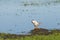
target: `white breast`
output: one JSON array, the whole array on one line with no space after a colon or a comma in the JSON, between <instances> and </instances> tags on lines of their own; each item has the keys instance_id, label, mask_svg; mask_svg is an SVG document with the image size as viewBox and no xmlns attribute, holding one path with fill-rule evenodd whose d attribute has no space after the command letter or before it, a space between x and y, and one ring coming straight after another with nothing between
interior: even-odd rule
<instances>
[{"instance_id":1,"label":"white breast","mask_svg":"<svg viewBox=\"0 0 60 40\"><path fill-rule=\"evenodd\" d=\"M36 26L40 25L39 24L37 21L33 20L32 19L32 23Z\"/></svg>"}]
</instances>

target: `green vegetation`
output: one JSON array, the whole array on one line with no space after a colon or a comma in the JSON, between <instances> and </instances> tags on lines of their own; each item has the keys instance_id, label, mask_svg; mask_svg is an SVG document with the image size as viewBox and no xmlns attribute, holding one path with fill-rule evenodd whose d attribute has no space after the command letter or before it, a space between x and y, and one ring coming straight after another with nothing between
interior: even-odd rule
<instances>
[{"instance_id":1,"label":"green vegetation","mask_svg":"<svg viewBox=\"0 0 60 40\"><path fill-rule=\"evenodd\" d=\"M11 40L60 40L60 33L54 33L56 34L46 35L33 35L21 37L11 38L0 38L0 40L6 40L4 39Z\"/></svg>"},{"instance_id":2,"label":"green vegetation","mask_svg":"<svg viewBox=\"0 0 60 40\"><path fill-rule=\"evenodd\" d=\"M49 30L52 32L50 34L46 35L45 34L41 35L37 33L38 34L34 34L32 35L33 34L29 35L21 35L11 34L7 33L9 34L4 33L0 33L0 40L60 40L60 30L54 29L56 30ZM46 30L44 29L39 29L42 30ZM40 33L40 32L39 31L39 33Z\"/></svg>"}]
</instances>

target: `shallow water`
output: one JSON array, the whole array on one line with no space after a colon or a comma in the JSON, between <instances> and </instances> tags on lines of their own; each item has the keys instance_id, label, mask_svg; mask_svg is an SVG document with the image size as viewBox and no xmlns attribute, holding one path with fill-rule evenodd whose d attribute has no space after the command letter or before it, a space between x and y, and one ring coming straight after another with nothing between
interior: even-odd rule
<instances>
[{"instance_id":1,"label":"shallow water","mask_svg":"<svg viewBox=\"0 0 60 40\"><path fill-rule=\"evenodd\" d=\"M6 33L14 33L14 34L25 33L26 32L26 33L32 29L34 29L34 27L33 24L31 23L31 20L33 20L34 19L37 20L38 22L41 22L41 25L39 26L39 28L53 29L56 28L56 29L60 29L60 3L59 2L55 2L55 3L51 1L55 1L55 0L49 0L49 1L47 0L45 1L45 0L41 0L40 2L39 0L31 0L29 1L29 0L26 0L24 1L24 0L6 0L5 2L4 0L0 0L0 32L6 32ZM31 5L31 2L33 2L34 4ZM37 3L37 5L35 3ZM26 5L24 5L25 3ZM59 25L58 25L59 22ZM28 3L26 4L26 3ZM35 2L35 3L34 2ZM28 4L28 5L27 4Z\"/></svg>"}]
</instances>

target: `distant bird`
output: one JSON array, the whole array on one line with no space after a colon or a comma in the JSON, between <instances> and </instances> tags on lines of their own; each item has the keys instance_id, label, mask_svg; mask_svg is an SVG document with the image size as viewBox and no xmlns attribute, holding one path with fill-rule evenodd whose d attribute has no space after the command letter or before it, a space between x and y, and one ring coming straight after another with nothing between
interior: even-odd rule
<instances>
[{"instance_id":1,"label":"distant bird","mask_svg":"<svg viewBox=\"0 0 60 40\"><path fill-rule=\"evenodd\" d=\"M39 27L38 26L41 24L35 20L32 20L33 26L34 24L35 29Z\"/></svg>"}]
</instances>

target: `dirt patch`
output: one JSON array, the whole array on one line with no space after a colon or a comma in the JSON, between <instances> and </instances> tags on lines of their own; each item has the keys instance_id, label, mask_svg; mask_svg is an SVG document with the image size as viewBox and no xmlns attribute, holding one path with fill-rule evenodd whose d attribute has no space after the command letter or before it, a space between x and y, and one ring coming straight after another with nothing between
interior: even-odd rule
<instances>
[{"instance_id":1,"label":"dirt patch","mask_svg":"<svg viewBox=\"0 0 60 40\"><path fill-rule=\"evenodd\" d=\"M46 35L51 34L51 31L50 33L48 29L38 28L36 29L31 30L31 34L34 35L38 34L39 35Z\"/></svg>"}]
</instances>

